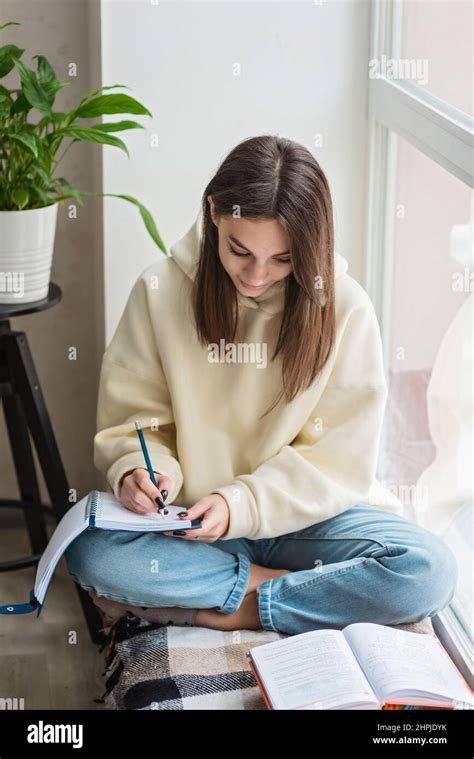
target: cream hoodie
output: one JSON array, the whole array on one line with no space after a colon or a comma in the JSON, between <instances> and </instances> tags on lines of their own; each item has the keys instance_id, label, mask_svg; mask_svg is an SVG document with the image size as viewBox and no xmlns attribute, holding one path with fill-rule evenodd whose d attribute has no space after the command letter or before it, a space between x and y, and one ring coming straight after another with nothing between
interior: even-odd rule
<instances>
[{"instance_id":1,"label":"cream hoodie","mask_svg":"<svg viewBox=\"0 0 474 759\"><path fill-rule=\"evenodd\" d=\"M281 387L281 355L271 362L284 306L284 279L254 298L237 292L239 315L235 354L221 344L211 350L199 343L192 320L191 291L198 259L202 219L201 210L189 230L171 249L171 257L163 257L144 270L132 288L121 319L103 357L97 411L97 433L94 440L94 462L107 479L117 498L123 474L145 464L133 421L140 420L154 470L170 477L174 484L166 502L189 506L212 493L221 493L230 508L229 530L220 538L269 538L300 530L334 516L361 501L394 513L403 513L400 501L374 479L387 392L379 328L373 306L365 290L347 273L347 259L335 253L335 274L337 333L335 346L320 378L288 404L284 399L261 422L257 418L270 406Z\"/></svg>"}]
</instances>

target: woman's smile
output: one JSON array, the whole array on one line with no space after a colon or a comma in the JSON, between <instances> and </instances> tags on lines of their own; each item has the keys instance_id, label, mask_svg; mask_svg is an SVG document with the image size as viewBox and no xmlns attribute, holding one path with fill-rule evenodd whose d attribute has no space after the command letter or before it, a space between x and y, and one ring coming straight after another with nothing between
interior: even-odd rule
<instances>
[{"instance_id":1,"label":"woman's smile","mask_svg":"<svg viewBox=\"0 0 474 759\"><path fill-rule=\"evenodd\" d=\"M266 287L268 283L266 283L259 285L252 285L246 282L239 277L240 278L238 278L242 285L250 290L257 291L261 290Z\"/></svg>"}]
</instances>

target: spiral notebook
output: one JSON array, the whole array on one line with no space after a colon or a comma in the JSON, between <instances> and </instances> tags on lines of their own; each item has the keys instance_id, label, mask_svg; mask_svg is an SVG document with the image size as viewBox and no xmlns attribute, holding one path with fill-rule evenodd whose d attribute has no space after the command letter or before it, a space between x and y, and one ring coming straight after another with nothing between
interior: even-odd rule
<instances>
[{"instance_id":1,"label":"spiral notebook","mask_svg":"<svg viewBox=\"0 0 474 759\"><path fill-rule=\"evenodd\" d=\"M27 603L0 606L0 613L5 615L30 613L36 610L38 617L42 608L48 587L56 567L63 554L74 539L87 529L99 528L113 530L127 530L140 532L153 531L160 532L164 531L200 529L201 516L195 520L179 518L177 514L185 510L183 506L171 505L166 504L167 515L162 516L156 511L143 516L131 511L121 504L114 495L103 491L93 490L69 509L59 522L37 566L34 588L30 592L30 597Z\"/></svg>"}]
</instances>

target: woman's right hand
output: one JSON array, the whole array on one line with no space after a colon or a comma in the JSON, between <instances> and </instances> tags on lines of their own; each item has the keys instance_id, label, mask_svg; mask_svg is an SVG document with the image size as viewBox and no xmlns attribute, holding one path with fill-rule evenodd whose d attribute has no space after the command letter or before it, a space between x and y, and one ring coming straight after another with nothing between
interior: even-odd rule
<instances>
[{"instance_id":1,"label":"woman's right hand","mask_svg":"<svg viewBox=\"0 0 474 759\"><path fill-rule=\"evenodd\" d=\"M159 497L164 500L160 491L165 490L171 492L173 483L169 477L155 473L157 483L157 487L154 485L146 468L137 468L123 478L121 487L119 493L119 500L127 509L140 514L146 514L152 512L156 513L158 504L155 502L155 498Z\"/></svg>"}]
</instances>

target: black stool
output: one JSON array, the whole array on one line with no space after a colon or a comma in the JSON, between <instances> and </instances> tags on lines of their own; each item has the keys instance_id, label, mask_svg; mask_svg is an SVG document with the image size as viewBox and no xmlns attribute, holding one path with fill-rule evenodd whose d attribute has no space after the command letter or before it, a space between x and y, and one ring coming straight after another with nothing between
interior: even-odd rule
<instances>
[{"instance_id":1,"label":"black stool","mask_svg":"<svg viewBox=\"0 0 474 759\"><path fill-rule=\"evenodd\" d=\"M12 330L8 318L34 313L50 308L60 302L62 295L61 289L55 283L50 283L47 298L27 304L0 304L0 398L2 402L21 500L0 499L0 507L23 509L33 555L28 557L0 563L0 573L37 565L48 542L45 517L49 516L58 522L68 509L69 487L25 333ZM104 637L100 630L102 623L99 613L88 593L79 584L75 583L92 641L97 644L103 642ZM51 508L41 502L29 432L31 433L51 502Z\"/></svg>"}]
</instances>

